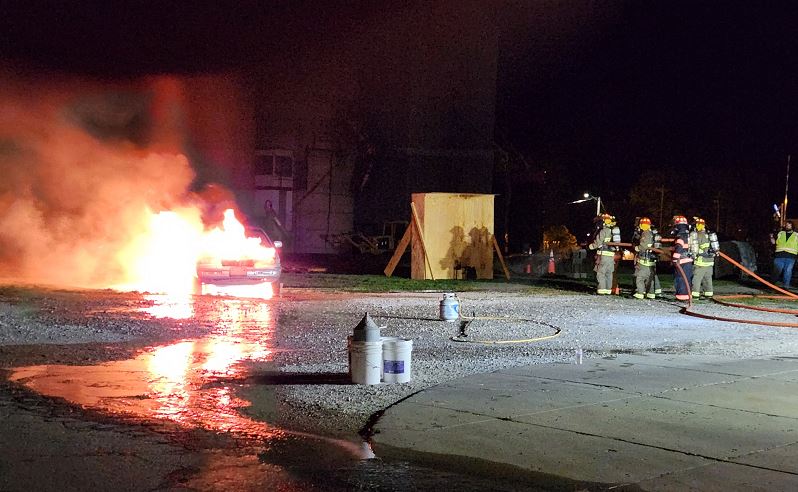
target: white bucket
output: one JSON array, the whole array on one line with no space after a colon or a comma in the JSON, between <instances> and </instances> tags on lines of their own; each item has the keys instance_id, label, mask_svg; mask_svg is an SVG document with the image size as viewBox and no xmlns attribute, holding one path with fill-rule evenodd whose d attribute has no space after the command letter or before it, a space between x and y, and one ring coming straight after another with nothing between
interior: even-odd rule
<instances>
[{"instance_id":1,"label":"white bucket","mask_svg":"<svg viewBox=\"0 0 798 492\"><path fill-rule=\"evenodd\" d=\"M382 363L382 341L371 342L355 341L351 341L349 352L350 354L350 365L351 379L353 383L371 385L380 383L380 379Z\"/></svg>"},{"instance_id":2,"label":"white bucket","mask_svg":"<svg viewBox=\"0 0 798 492\"><path fill-rule=\"evenodd\" d=\"M383 348L382 357L383 382L387 383L405 383L411 381L411 364L412 340L398 337L382 337Z\"/></svg>"}]
</instances>

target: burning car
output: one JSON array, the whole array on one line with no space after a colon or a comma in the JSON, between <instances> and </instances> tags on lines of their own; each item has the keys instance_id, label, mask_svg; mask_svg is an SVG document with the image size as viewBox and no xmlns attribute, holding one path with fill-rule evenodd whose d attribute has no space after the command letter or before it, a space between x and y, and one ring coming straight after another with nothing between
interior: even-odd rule
<instances>
[{"instance_id":1,"label":"burning car","mask_svg":"<svg viewBox=\"0 0 798 492\"><path fill-rule=\"evenodd\" d=\"M207 247L197 262L197 278L201 294L228 293L238 296L257 297L269 297L279 291L281 268L280 258L277 251L283 244L279 241L272 241L261 228L240 226L241 230L235 231L236 241L229 241L230 228L226 219L225 229L219 231L218 237L210 236L211 247ZM264 288L270 292L264 293Z\"/></svg>"}]
</instances>

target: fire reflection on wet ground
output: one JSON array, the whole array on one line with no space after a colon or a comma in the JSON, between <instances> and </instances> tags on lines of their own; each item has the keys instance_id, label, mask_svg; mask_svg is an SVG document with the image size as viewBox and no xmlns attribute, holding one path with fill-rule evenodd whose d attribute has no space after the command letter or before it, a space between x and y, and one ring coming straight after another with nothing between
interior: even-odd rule
<instances>
[{"instance_id":1,"label":"fire reflection on wet ground","mask_svg":"<svg viewBox=\"0 0 798 492\"><path fill-rule=\"evenodd\" d=\"M9 379L45 396L60 399L110 416L121 424L141 423L200 455L202 466L174 470L163 487L189 490L322 490L326 492L356 490L520 490L517 480L506 487L494 477L480 478L462 474L462 461L442 462L438 469L396 460L375 459L369 447L358 440L346 441L284 430L268 423L254 421L239 414L238 410L250 403L236 398L233 383L254 380L242 363L249 361L270 361L280 349L276 348L277 313L269 301L227 298L156 296L130 297L118 297L115 305L103 304L102 313L122 313L125 317L167 318L216 327L206 336L148 348L132 359L87 366L45 365L16 368ZM108 468L126 477L129 470L104 461L89 458L84 473L96 473L96 467ZM125 452L138 458L135 444Z\"/></svg>"},{"instance_id":2,"label":"fire reflection on wet ground","mask_svg":"<svg viewBox=\"0 0 798 492\"><path fill-rule=\"evenodd\" d=\"M223 433L234 438L262 441L264 445L280 440L313 439L340 446L353 458L366 457L360 444L326 439L316 436L288 432L267 423L254 421L241 415L237 410L250 404L236 397L231 386L217 382L218 377L228 381L244 378L244 361L269 361L273 357L275 317L270 303L254 300L232 299L215 299L213 304L216 308L212 314L217 321L217 329L206 337L149 348L134 359L108 362L92 366L47 365L24 367L15 370L10 379L46 396L60 398L84 407L143 421L158 421L177 424L181 430L200 429ZM143 309L153 317L183 317L194 311L189 297L186 305L174 298L159 298L150 296L149 301L159 301Z\"/></svg>"}]
</instances>

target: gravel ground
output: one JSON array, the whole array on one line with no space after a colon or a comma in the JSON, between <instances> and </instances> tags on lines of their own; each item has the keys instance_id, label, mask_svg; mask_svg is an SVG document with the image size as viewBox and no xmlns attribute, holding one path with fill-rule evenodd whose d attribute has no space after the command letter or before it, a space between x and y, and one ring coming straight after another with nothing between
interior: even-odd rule
<instances>
[{"instance_id":1,"label":"gravel ground","mask_svg":"<svg viewBox=\"0 0 798 492\"><path fill-rule=\"evenodd\" d=\"M352 439L373 414L420 390L454 379L515 366L574 361L575 351L581 347L585 358L610 356L617 353L644 352L709 354L740 358L793 354L798 346L795 329L713 321L679 314L680 303L665 301L639 301L632 299L567 293L543 289L531 295L515 292L473 292L460 294L462 313L479 317L468 325L468 339L487 341L529 339L560 334L554 338L528 343L489 344L455 342L451 338L457 336L461 325L437 320L440 293L352 294L288 289L283 298L269 301L276 322L273 361L246 363L251 375L287 373L279 384L253 384L252 380L234 381L237 392L253 404L242 410L250 415L287 428ZM147 296L100 291L77 292L5 287L0 290L0 368L37 363L90 364L96 361L128 358L146 346L177 339L201 337L216 331L221 311L219 299L206 297L195 299L193 318L182 320L154 317L147 313L153 301ZM413 340L411 383L367 386L340 383L347 370L346 338L366 311L383 327L382 336L400 336ZM701 301L694 310L709 315L793 323L796 316L735 309ZM256 306L255 301L240 301L245 309Z\"/></svg>"},{"instance_id":2,"label":"gravel ground","mask_svg":"<svg viewBox=\"0 0 798 492\"><path fill-rule=\"evenodd\" d=\"M451 338L458 335L460 325L437 320L439 295L412 293L358 296L341 300L289 303L281 306L280 327L283 344L307 350L279 354L278 360L281 371L301 373L339 373L347 371L346 337L366 311L383 328L382 335L410 338L414 342L412 356L412 382L404 384L360 385L286 385L278 387L279 398L288 408L281 413L284 425L305 430L319 430L332 435L350 436L374 413L418 391L454 379L516 366L557 362L574 362L576 349L581 348L585 358L610 356L619 353L644 352L710 354L741 358L793 353L798 345L798 337L792 329L713 321L678 314L681 304L665 301L640 301L626 298L573 295L543 291L538 295L486 292L460 294L462 313L499 319L477 319L468 326L469 339L490 340L512 340L551 336L561 329L558 337L531 343L490 344L454 342ZM693 310L709 315L794 323L794 316L728 308L701 301ZM262 388L250 387L243 394L256 401ZM249 412L262 418L269 418L253 408Z\"/></svg>"}]
</instances>

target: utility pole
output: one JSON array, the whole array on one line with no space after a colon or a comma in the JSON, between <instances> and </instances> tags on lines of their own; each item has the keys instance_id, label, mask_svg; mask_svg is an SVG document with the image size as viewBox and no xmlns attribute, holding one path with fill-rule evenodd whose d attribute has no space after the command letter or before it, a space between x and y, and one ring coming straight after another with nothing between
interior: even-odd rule
<instances>
[{"instance_id":1,"label":"utility pole","mask_svg":"<svg viewBox=\"0 0 798 492\"><path fill-rule=\"evenodd\" d=\"M783 227L787 220L788 191L789 179L789 171L790 167L791 155L787 155L787 167L785 183L785 192L780 223L781 226Z\"/></svg>"},{"instance_id":2,"label":"utility pole","mask_svg":"<svg viewBox=\"0 0 798 492\"><path fill-rule=\"evenodd\" d=\"M720 213L720 193L718 193L715 200L714 201L716 205L716 220L714 225L714 229L716 232L720 232L720 223L719 219Z\"/></svg>"},{"instance_id":3,"label":"utility pole","mask_svg":"<svg viewBox=\"0 0 798 492\"><path fill-rule=\"evenodd\" d=\"M660 193L659 219L659 221L657 225L658 227L663 228L663 217L664 197L664 193L665 189L663 185L662 187L656 189L661 192Z\"/></svg>"}]
</instances>

